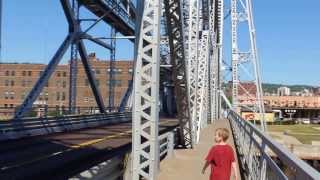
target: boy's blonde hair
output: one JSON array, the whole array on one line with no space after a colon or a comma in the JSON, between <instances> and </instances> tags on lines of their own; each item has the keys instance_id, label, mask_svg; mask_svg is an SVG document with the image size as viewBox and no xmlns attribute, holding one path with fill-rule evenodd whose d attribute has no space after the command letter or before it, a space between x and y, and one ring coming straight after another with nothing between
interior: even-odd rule
<instances>
[{"instance_id":1,"label":"boy's blonde hair","mask_svg":"<svg viewBox=\"0 0 320 180\"><path fill-rule=\"evenodd\" d=\"M218 136L222 138L224 142L227 141L228 137L229 139L229 130L225 128L219 128L215 130L217 131L216 132Z\"/></svg>"}]
</instances>

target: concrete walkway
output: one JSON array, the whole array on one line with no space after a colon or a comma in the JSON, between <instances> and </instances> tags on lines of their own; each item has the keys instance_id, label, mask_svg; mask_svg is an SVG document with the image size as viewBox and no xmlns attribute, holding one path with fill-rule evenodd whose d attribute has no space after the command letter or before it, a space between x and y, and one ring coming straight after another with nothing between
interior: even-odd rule
<instances>
[{"instance_id":1,"label":"concrete walkway","mask_svg":"<svg viewBox=\"0 0 320 180\"><path fill-rule=\"evenodd\" d=\"M213 140L215 129L222 127L227 128L231 131L229 123L227 120L220 120L211 125L208 126L204 129L202 129L201 136L199 144L196 145L194 149L190 150L186 149L182 150L175 150L174 155L171 159L166 159L161 162L160 167L160 173L158 179L161 180L208 180L210 173L210 168L208 167L204 176L201 172L203 166L205 161L204 160L207 154L210 149L214 144L214 138ZM228 141L228 143L232 146L235 152L234 145L232 134ZM239 166L238 168L238 174L239 172Z\"/></svg>"}]
</instances>

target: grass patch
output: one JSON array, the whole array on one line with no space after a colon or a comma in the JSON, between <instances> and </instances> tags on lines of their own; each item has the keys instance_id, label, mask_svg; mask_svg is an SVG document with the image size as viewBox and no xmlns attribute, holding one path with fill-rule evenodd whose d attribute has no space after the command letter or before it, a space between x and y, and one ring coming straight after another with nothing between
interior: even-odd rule
<instances>
[{"instance_id":1,"label":"grass patch","mask_svg":"<svg viewBox=\"0 0 320 180\"><path fill-rule=\"evenodd\" d=\"M306 125L298 124L296 125L268 125L268 131L273 132L283 132L287 131L288 133L288 135L292 136L298 139L301 143L306 144L311 144L312 141L320 141L320 130L313 127L317 127L320 128L320 125Z\"/></svg>"},{"instance_id":2,"label":"grass patch","mask_svg":"<svg viewBox=\"0 0 320 180\"><path fill-rule=\"evenodd\" d=\"M314 141L320 141L320 134L316 136L314 135L306 135L294 134L290 134L289 132L289 135L294 137L298 139L301 143L306 144L311 144L313 140Z\"/></svg>"},{"instance_id":3,"label":"grass patch","mask_svg":"<svg viewBox=\"0 0 320 180\"><path fill-rule=\"evenodd\" d=\"M273 134L270 134L270 136L274 139L282 139L281 136Z\"/></svg>"},{"instance_id":4,"label":"grass patch","mask_svg":"<svg viewBox=\"0 0 320 180\"><path fill-rule=\"evenodd\" d=\"M283 132L288 130L292 133L295 133L318 134L320 135L320 130L314 128L312 127L316 127L320 128L320 125L304 125L299 124L295 125L268 125L268 130L270 131L279 132Z\"/></svg>"}]
</instances>

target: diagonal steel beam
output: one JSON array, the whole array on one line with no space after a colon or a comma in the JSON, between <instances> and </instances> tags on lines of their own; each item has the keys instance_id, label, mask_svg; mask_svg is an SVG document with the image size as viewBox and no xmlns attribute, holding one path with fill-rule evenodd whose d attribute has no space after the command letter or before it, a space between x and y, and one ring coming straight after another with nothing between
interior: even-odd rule
<instances>
[{"instance_id":1,"label":"diagonal steel beam","mask_svg":"<svg viewBox=\"0 0 320 180\"><path fill-rule=\"evenodd\" d=\"M89 60L84 44L82 40L79 40L78 44L78 48L81 59L83 65L89 82L95 98L97 104L100 112L103 113L105 112L105 107L103 101L103 99L100 93L98 87L97 89L96 79L94 75L91 70L92 70L90 63L89 65Z\"/></svg>"},{"instance_id":2,"label":"diagonal steel beam","mask_svg":"<svg viewBox=\"0 0 320 180\"><path fill-rule=\"evenodd\" d=\"M21 105L20 105L15 114L15 118L19 119L20 118L32 107L32 105L40 93L54 71L63 56L69 47L72 42L73 41L74 41L76 35L74 34L69 34L59 48L53 57L50 62L46 67L43 73L38 80L34 86Z\"/></svg>"}]
</instances>

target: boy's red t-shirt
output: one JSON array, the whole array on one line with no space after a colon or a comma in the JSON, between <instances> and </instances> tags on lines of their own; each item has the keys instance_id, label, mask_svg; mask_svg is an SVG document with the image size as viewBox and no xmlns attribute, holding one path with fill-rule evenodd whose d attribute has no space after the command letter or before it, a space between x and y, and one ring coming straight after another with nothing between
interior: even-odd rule
<instances>
[{"instance_id":1,"label":"boy's red t-shirt","mask_svg":"<svg viewBox=\"0 0 320 180\"><path fill-rule=\"evenodd\" d=\"M211 171L210 180L230 180L231 172L231 165L235 160L233 150L229 145L216 145L211 148L206 158L206 160L210 162L211 167Z\"/></svg>"}]
</instances>

